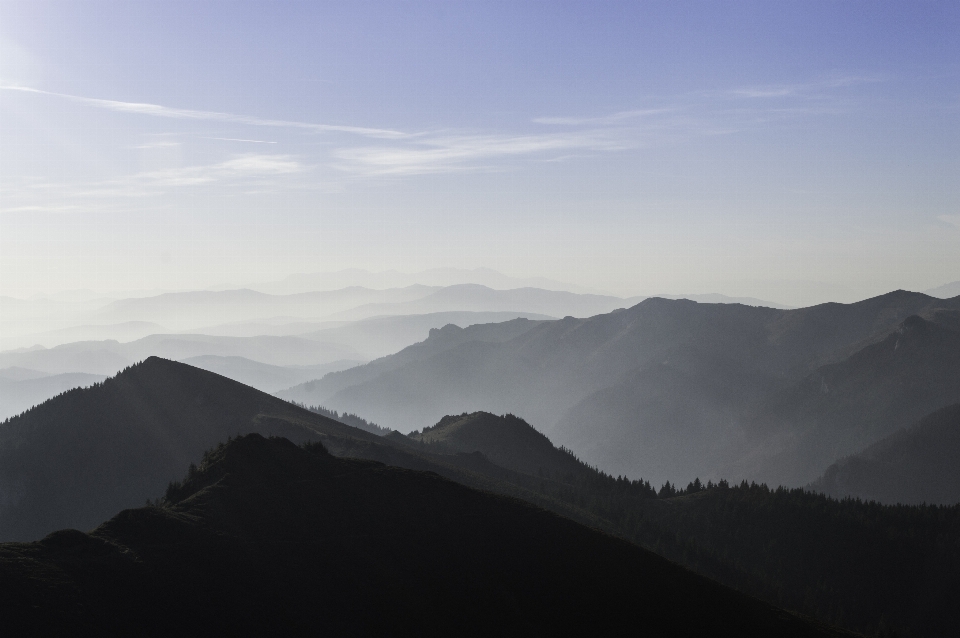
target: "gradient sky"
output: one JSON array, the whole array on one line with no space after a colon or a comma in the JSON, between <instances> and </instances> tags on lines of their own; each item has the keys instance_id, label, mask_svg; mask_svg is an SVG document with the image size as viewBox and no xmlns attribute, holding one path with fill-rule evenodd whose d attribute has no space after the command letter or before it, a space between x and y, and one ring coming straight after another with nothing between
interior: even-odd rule
<instances>
[{"instance_id":1,"label":"gradient sky","mask_svg":"<svg viewBox=\"0 0 960 638\"><path fill-rule=\"evenodd\" d=\"M349 268L416 270L435 267L489 267L517 276L546 276L623 294L722 292L795 304L858 299L902 287L919 291L960 278L960 2L172 2L0 2L0 294L20 297L76 288L102 290L183 289L271 280L291 273Z\"/></svg>"}]
</instances>

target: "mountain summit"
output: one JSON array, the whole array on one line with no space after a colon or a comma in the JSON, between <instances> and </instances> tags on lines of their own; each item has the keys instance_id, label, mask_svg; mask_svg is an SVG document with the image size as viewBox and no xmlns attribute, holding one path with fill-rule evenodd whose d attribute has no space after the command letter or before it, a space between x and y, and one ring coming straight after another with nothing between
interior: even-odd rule
<instances>
[{"instance_id":1,"label":"mountain summit","mask_svg":"<svg viewBox=\"0 0 960 638\"><path fill-rule=\"evenodd\" d=\"M323 433L348 433L358 438L375 437L221 376L183 364L152 357L92 387L71 390L0 424L0 540L33 540L64 526L88 529L122 509L138 506L161 492L170 480L182 474L208 449L231 436L256 432L266 435L283 436L297 442L320 439Z\"/></svg>"}]
</instances>

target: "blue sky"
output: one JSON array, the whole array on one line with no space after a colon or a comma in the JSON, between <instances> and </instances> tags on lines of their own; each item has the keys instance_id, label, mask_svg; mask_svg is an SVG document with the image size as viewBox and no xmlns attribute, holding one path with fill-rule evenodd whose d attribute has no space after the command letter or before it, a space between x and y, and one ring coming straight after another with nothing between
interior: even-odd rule
<instances>
[{"instance_id":1,"label":"blue sky","mask_svg":"<svg viewBox=\"0 0 960 638\"><path fill-rule=\"evenodd\" d=\"M252 283L299 272L350 268L417 270L434 267L488 267L519 276L547 276L622 294L723 292L793 303L857 299L900 287L921 290L960 278L960 8L957 2L503 2L2 2L0 16L0 294L19 296L76 288L110 291Z\"/></svg>"}]
</instances>

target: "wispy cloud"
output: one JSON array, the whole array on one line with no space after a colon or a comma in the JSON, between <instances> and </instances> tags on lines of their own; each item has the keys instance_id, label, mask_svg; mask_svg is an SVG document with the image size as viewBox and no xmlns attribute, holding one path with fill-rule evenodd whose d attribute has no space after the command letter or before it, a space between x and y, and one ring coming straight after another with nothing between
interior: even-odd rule
<instances>
[{"instance_id":1,"label":"wispy cloud","mask_svg":"<svg viewBox=\"0 0 960 638\"><path fill-rule=\"evenodd\" d=\"M584 131L579 133L539 135L465 135L425 136L412 145L344 148L335 151L336 166L344 171L368 175L406 175L489 169L490 165L485 162L512 157L534 156L546 153L575 150L608 151L622 150L631 146L631 141L620 139L603 131Z\"/></svg>"},{"instance_id":2,"label":"wispy cloud","mask_svg":"<svg viewBox=\"0 0 960 638\"><path fill-rule=\"evenodd\" d=\"M299 129L319 133L337 132L354 134L372 138L399 139L410 136L405 133L394 130L362 127L310 123L284 120L266 119L222 112L194 110L168 107L154 104L119 101L85 97L46 91L28 87L4 85L0 85L0 90L16 91L55 97L97 108L118 112L176 119L201 120L255 126L289 128Z\"/></svg>"},{"instance_id":3,"label":"wispy cloud","mask_svg":"<svg viewBox=\"0 0 960 638\"><path fill-rule=\"evenodd\" d=\"M0 213L73 212L109 207L109 202L120 199L155 197L179 189L217 185L227 187L235 193L270 192L280 185L277 180L310 170L293 157L283 155L245 154L217 163L135 173L117 178L85 183L65 183L33 182L5 191L4 198L6 204ZM69 202L53 204L49 202Z\"/></svg>"},{"instance_id":4,"label":"wispy cloud","mask_svg":"<svg viewBox=\"0 0 960 638\"><path fill-rule=\"evenodd\" d=\"M159 140L157 141L153 141L138 145L134 148L141 149L171 148L182 146L180 142L168 140Z\"/></svg>"},{"instance_id":5,"label":"wispy cloud","mask_svg":"<svg viewBox=\"0 0 960 638\"><path fill-rule=\"evenodd\" d=\"M531 120L535 123L549 125L566 125L570 126L585 125L609 125L620 124L645 117L661 115L668 113L675 112L677 108L652 108L650 109L638 109L619 112L604 116L594 117L541 117Z\"/></svg>"},{"instance_id":6,"label":"wispy cloud","mask_svg":"<svg viewBox=\"0 0 960 638\"><path fill-rule=\"evenodd\" d=\"M207 185L217 182L226 183L246 182L303 172L304 168L299 162L289 156L248 154L230 159L219 163L136 173L122 178L103 181L75 190L74 195L81 197L133 197L157 195L173 188Z\"/></svg>"},{"instance_id":7,"label":"wispy cloud","mask_svg":"<svg viewBox=\"0 0 960 638\"><path fill-rule=\"evenodd\" d=\"M212 137L206 137L202 139L236 142L246 143L269 144L276 144L276 141L271 141L248 139L234 138Z\"/></svg>"},{"instance_id":8,"label":"wispy cloud","mask_svg":"<svg viewBox=\"0 0 960 638\"><path fill-rule=\"evenodd\" d=\"M825 92L835 89L867 84L882 82L884 78L876 76L833 74L824 78L804 83L780 84L770 84L741 87L721 92L712 92L712 95L723 95L734 98L757 98L762 99L796 97L823 97Z\"/></svg>"}]
</instances>

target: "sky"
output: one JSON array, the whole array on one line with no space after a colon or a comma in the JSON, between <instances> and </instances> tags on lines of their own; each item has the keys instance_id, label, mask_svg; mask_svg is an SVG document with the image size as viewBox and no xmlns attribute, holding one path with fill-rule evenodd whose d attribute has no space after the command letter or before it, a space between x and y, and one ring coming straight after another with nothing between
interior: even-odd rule
<instances>
[{"instance_id":1,"label":"sky","mask_svg":"<svg viewBox=\"0 0 960 638\"><path fill-rule=\"evenodd\" d=\"M922 290L960 279L960 3L954 2L296 2L190 1L57 2L0 0L0 295L21 297L82 288L106 292L254 284L298 272L486 267L519 277L549 277L622 295L710 293L754 296L792 305L861 299L898 288Z\"/></svg>"}]
</instances>

